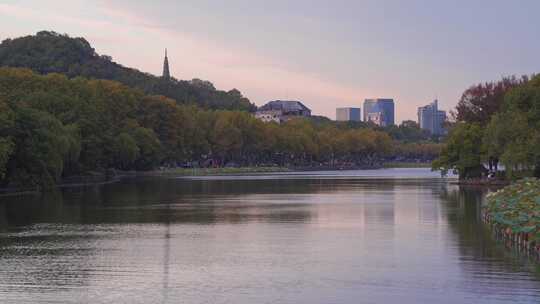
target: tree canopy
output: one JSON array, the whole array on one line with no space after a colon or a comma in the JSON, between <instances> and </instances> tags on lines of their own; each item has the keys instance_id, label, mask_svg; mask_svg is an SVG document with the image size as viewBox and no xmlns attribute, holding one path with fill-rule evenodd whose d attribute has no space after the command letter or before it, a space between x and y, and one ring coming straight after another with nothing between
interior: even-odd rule
<instances>
[{"instance_id":1,"label":"tree canopy","mask_svg":"<svg viewBox=\"0 0 540 304\"><path fill-rule=\"evenodd\" d=\"M443 148L440 156L437 160L433 162L433 168L442 171L444 176L449 171L456 171L461 179L468 178L477 177L481 175L482 154L481 145L483 133L479 124L458 123L451 131L447 139L446 144Z\"/></svg>"},{"instance_id":2,"label":"tree canopy","mask_svg":"<svg viewBox=\"0 0 540 304\"><path fill-rule=\"evenodd\" d=\"M81 76L88 78L114 80L134 88L139 88L145 93L151 95L161 95L166 96L184 104L196 104L207 109L219 109L253 111L256 107L236 89L225 91L216 90L213 84L208 81L194 79L190 81L172 79L165 79L141 72L135 69L125 67L112 61L110 56L97 54L88 41L83 38L75 38L48 31L43 31L31 36L4 40L0 45L0 66L28 68L41 74L56 73L64 74L71 78Z\"/></svg>"},{"instance_id":3,"label":"tree canopy","mask_svg":"<svg viewBox=\"0 0 540 304\"><path fill-rule=\"evenodd\" d=\"M500 111L501 107L503 104L506 93L510 90L525 83L530 79L526 75L519 78L513 76L511 77L504 77L501 81L481 83L470 87L463 93L453 113L454 117L458 122L475 123L485 126L489 123L493 115Z\"/></svg>"},{"instance_id":4,"label":"tree canopy","mask_svg":"<svg viewBox=\"0 0 540 304\"><path fill-rule=\"evenodd\" d=\"M486 149L487 157L492 157L499 158L506 168L509 174L512 175L520 171L530 172L536 170L535 175L540 176L540 76L537 76L527 83L513 89L506 94L503 106L501 111L495 115L487 127L484 142Z\"/></svg>"}]
</instances>

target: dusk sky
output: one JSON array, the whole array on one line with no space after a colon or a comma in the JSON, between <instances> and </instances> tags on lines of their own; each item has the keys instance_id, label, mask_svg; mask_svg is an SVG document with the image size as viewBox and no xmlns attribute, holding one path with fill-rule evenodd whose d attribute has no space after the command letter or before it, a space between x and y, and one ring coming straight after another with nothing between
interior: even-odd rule
<instances>
[{"instance_id":1,"label":"dusk sky","mask_svg":"<svg viewBox=\"0 0 540 304\"><path fill-rule=\"evenodd\" d=\"M193 0L136 1L28 0L0 0L0 40L33 34L41 30L51 30L87 39L100 54L111 55L116 62L155 74L161 74L164 48L168 48L172 74L179 79L201 78L212 81L217 88L226 90L237 88L259 106L272 99L300 99L317 114L335 118L335 108L346 106L360 107L365 98L388 97L396 99L396 120L416 119L416 108L438 98L443 109L453 109L464 89L475 83L499 79L504 75L531 74L540 71L540 0L506 1L499 0L469 1L398 0L392 1L326 1L310 0L282 1L233 0L223 1Z\"/></svg>"}]
</instances>

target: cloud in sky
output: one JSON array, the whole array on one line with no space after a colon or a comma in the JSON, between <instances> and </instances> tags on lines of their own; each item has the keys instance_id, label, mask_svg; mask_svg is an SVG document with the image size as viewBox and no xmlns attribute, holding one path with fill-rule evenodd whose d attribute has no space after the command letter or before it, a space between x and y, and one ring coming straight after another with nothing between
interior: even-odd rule
<instances>
[{"instance_id":1,"label":"cloud in sky","mask_svg":"<svg viewBox=\"0 0 540 304\"><path fill-rule=\"evenodd\" d=\"M86 37L100 53L111 55L117 62L156 74L160 73L163 48L168 47L173 75L182 79L199 78L208 79L223 89L237 88L259 105L269 100L280 98L301 99L317 113L334 118L337 106L361 106L362 99L370 97L392 97L396 99L398 119L415 119L416 108L438 95L445 108L451 108L467 86L477 82L498 79L501 75L533 73L539 69L539 63L535 59L540 49L540 43L530 38L538 37L540 25L530 13L540 7L535 1L522 1L518 7L503 1L460 1L439 4L426 1L339 1L300 0L294 1L260 1L232 0L223 2L204 0L168 1L98 1L68 0L38 1L0 1L0 38L31 34L44 29Z\"/></svg>"}]
</instances>

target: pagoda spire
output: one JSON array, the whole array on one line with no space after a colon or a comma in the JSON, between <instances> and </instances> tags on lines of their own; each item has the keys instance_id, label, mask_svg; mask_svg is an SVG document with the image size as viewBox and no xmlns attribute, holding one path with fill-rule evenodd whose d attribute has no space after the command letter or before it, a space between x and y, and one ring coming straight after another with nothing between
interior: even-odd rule
<instances>
[{"instance_id":1,"label":"pagoda spire","mask_svg":"<svg viewBox=\"0 0 540 304\"><path fill-rule=\"evenodd\" d=\"M167 53L167 49L165 49L165 55L163 67L163 72L162 77L165 79L170 79L170 72L168 58Z\"/></svg>"}]
</instances>

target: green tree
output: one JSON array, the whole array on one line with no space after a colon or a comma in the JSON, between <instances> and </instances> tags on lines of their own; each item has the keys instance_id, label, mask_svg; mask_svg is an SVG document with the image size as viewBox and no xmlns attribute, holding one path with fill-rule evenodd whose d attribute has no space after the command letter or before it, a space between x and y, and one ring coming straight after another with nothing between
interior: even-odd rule
<instances>
[{"instance_id":1,"label":"green tree","mask_svg":"<svg viewBox=\"0 0 540 304\"><path fill-rule=\"evenodd\" d=\"M440 170L445 175L451 170L459 175L460 179L476 178L481 176L484 170L482 162L482 143L483 134L482 127L476 124L458 123L451 131L449 136L439 158L433 162L432 166L434 170Z\"/></svg>"},{"instance_id":2,"label":"green tree","mask_svg":"<svg viewBox=\"0 0 540 304\"><path fill-rule=\"evenodd\" d=\"M16 183L24 185L30 185L44 187L52 186L59 179L62 174L65 162L71 157L77 154L77 150L79 150L79 143L74 133L74 128L64 126L64 125L50 114L37 110L29 108L20 107L15 109L15 116L14 137L15 147L13 155L8 162L8 173Z\"/></svg>"},{"instance_id":3,"label":"green tree","mask_svg":"<svg viewBox=\"0 0 540 304\"><path fill-rule=\"evenodd\" d=\"M140 150L134 138L130 135L126 133L121 133L116 139L113 146L114 160L115 166L120 169L129 169L131 165L135 162L139 156Z\"/></svg>"},{"instance_id":4,"label":"green tree","mask_svg":"<svg viewBox=\"0 0 540 304\"><path fill-rule=\"evenodd\" d=\"M233 159L239 154L244 143L241 129L235 122L234 117L234 113L230 112L222 112L218 116L214 126L213 135L213 150L220 158L222 164L224 164L228 161Z\"/></svg>"},{"instance_id":5,"label":"green tree","mask_svg":"<svg viewBox=\"0 0 540 304\"><path fill-rule=\"evenodd\" d=\"M8 104L0 99L0 181L4 180L7 170L6 165L14 149L14 144L12 136L12 131L14 124L14 114Z\"/></svg>"},{"instance_id":6,"label":"green tree","mask_svg":"<svg viewBox=\"0 0 540 304\"><path fill-rule=\"evenodd\" d=\"M494 116L486 130L486 135L484 139L484 145L489 156L499 158L505 166L507 172L510 177L522 174L528 175L532 172L540 173L540 134L540 77L536 76L530 81L509 91L505 97L505 102L500 113Z\"/></svg>"},{"instance_id":7,"label":"green tree","mask_svg":"<svg viewBox=\"0 0 540 304\"><path fill-rule=\"evenodd\" d=\"M159 140L153 130L140 127L138 127L133 130L133 138L137 145L139 152L139 157L135 161L135 169L140 170L150 170L156 167L160 163L161 159L161 145Z\"/></svg>"}]
</instances>

